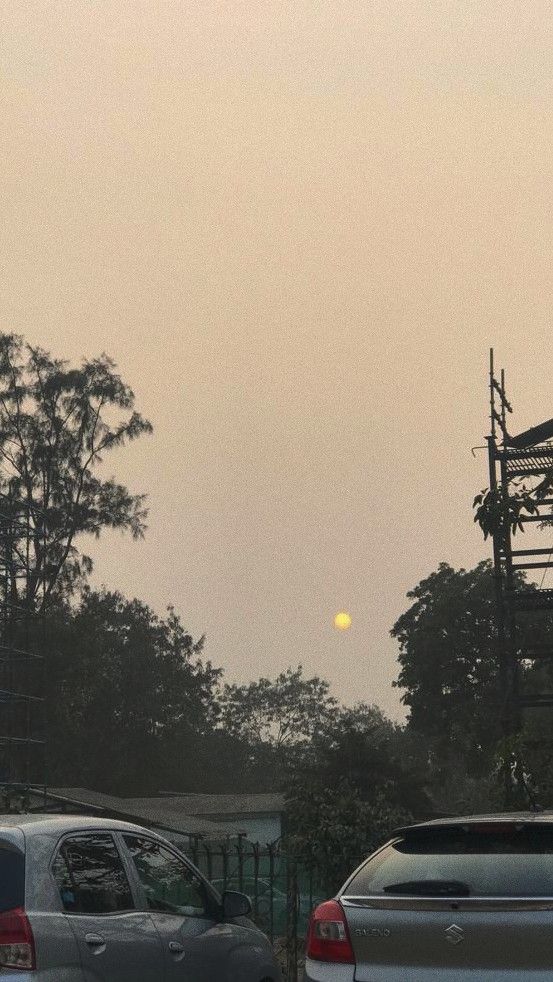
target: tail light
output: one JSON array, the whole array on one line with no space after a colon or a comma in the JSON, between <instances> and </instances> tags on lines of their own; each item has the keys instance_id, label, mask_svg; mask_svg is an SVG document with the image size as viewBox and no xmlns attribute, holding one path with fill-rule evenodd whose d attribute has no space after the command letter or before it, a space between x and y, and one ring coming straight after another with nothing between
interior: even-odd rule
<instances>
[{"instance_id":1,"label":"tail light","mask_svg":"<svg viewBox=\"0 0 553 982\"><path fill-rule=\"evenodd\" d=\"M9 968L34 970L36 965L34 941L31 926L23 908L18 907L12 910L0 913L0 968Z\"/></svg>"},{"instance_id":2,"label":"tail light","mask_svg":"<svg viewBox=\"0 0 553 982\"><path fill-rule=\"evenodd\" d=\"M308 932L306 950L307 957L318 961L354 964L355 960L343 909L337 901L331 900L323 903L316 907L311 916Z\"/></svg>"}]
</instances>

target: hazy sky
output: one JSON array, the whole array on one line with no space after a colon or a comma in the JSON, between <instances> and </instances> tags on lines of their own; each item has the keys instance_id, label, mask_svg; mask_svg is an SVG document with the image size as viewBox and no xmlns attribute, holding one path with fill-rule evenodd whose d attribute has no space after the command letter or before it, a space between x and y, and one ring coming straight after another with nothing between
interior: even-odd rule
<instances>
[{"instance_id":1,"label":"hazy sky","mask_svg":"<svg viewBox=\"0 0 553 982\"><path fill-rule=\"evenodd\" d=\"M517 430L551 415L553 6L544 0L195 0L0 0L2 141L1 326L71 359L106 351L114 357L156 432L112 460L116 476L150 495L149 533L139 545L114 535L93 546L97 581L149 601L159 612L172 601L194 634L208 634L208 655L235 680L249 680L299 663L328 678L341 699L375 701L394 715L400 714L390 627L406 605L405 593L443 560L467 567L490 553L472 524L471 496L486 483L486 457L469 452L486 433L486 370L490 343L507 371ZM347 634L334 631L331 618L339 608L350 610L354 624Z\"/></svg>"}]
</instances>

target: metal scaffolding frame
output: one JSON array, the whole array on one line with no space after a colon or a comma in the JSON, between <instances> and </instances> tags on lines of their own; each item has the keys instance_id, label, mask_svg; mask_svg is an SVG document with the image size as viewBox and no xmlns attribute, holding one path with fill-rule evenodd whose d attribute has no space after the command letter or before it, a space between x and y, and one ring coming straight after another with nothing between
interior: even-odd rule
<instances>
[{"instance_id":1,"label":"metal scaffolding frame","mask_svg":"<svg viewBox=\"0 0 553 982\"><path fill-rule=\"evenodd\" d=\"M30 787L46 789L45 682L43 649L44 635L42 612L44 593L44 567L46 527L43 513L31 502L23 501L8 491L0 494L0 810L25 809ZM36 564L37 550L41 550L42 562Z\"/></svg>"},{"instance_id":2,"label":"metal scaffolding frame","mask_svg":"<svg viewBox=\"0 0 553 982\"><path fill-rule=\"evenodd\" d=\"M497 627L503 735L509 737L516 733L521 725L523 710L532 708L553 707L553 692L524 692L522 663L553 659L553 643L528 646L520 629L523 618L553 611L553 589L543 587L547 570L553 568L553 544L521 549L513 547L512 519L509 510L514 482L525 478L529 483L525 485L529 491L553 472L553 420L549 420L514 437L509 434L507 420L512 408L506 396L504 370L497 378L494 367L493 348L490 352L490 372L489 376L491 432L487 439L488 445L490 492L498 503L499 520L494 526L492 534L497 616ZM519 521L541 531L552 521L553 496L542 496L537 500L535 513L520 513ZM544 572L540 585L516 590L516 570Z\"/></svg>"}]
</instances>

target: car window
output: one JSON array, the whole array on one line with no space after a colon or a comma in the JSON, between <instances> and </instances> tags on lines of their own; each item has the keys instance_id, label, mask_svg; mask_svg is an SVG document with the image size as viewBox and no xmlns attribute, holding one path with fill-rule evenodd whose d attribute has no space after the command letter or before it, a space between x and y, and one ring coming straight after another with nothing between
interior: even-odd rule
<instances>
[{"instance_id":1,"label":"car window","mask_svg":"<svg viewBox=\"0 0 553 982\"><path fill-rule=\"evenodd\" d=\"M151 910L177 913L189 916L201 916L206 914L208 903L206 888L203 882L180 858L157 842L144 837L125 835L124 839L131 856Z\"/></svg>"},{"instance_id":2,"label":"car window","mask_svg":"<svg viewBox=\"0 0 553 982\"><path fill-rule=\"evenodd\" d=\"M87 833L66 839L57 853L52 869L64 908L68 912L103 914L132 909L134 905L131 891L122 861L113 838L110 834L100 833Z\"/></svg>"},{"instance_id":3,"label":"car window","mask_svg":"<svg viewBox=\"0 0 553 982\"><path fill-rule=\"evenodd\" d=\"M517 828L514 824L505 831L472 831L469 827L409 835L387 846L361 868L347 888L347 895L430 896L517 897L553 897L553 832L545 828Z\"/></svg>"}]
</instances>

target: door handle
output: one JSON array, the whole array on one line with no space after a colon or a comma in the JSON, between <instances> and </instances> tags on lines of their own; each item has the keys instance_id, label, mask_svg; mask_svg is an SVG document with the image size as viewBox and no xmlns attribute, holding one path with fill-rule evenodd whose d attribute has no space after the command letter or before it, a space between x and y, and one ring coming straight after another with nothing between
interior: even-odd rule
<instances>
[{"instance_id":1,"label":"door handle","mask_svg":"<svg viewBox=\"0 0 553 982\"><path fill-rule=\"evenodd\" d=\"M100 947L105 946L105 941L103 937L97 934L93 933L86 933L84 941L91 947Z\"/></svg>"},{"instance_id":2,"label":"door handle","mask_svg":"<svg viewBox=\"0 0 553 982\"><path fill-rule=\"evenodd\" d=\"M171 953L176 955L180 954L184 954L185 950L184 946L180 942L174 941L170 941L168 946Z\"/></svg>"}]
</instances>

